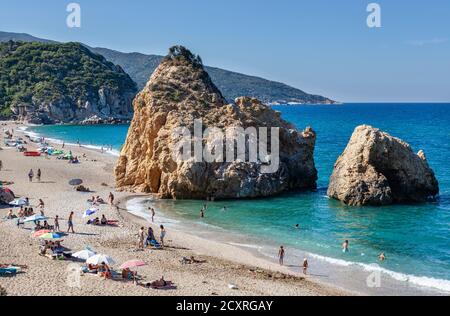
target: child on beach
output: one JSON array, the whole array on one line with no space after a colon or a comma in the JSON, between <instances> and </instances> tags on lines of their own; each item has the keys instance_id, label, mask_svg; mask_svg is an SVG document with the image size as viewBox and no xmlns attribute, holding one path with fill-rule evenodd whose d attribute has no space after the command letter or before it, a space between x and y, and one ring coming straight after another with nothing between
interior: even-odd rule
<instances>
[{"instance_id":1,"label":"child on beach","mask_svg":"<svg viewBox=\"0 0 450 316\"><path fill-rule=\"evenodd\" d=\"M284 246L281 246L279 250L278 256L279 258L279 263L280 265L284 265L284 261L285 251Z\"/></svg>"},{"instance_id":2,"label":"child on beach","mask_svg":"<svg viewBox=\"0 0 450 316\"><path fill-rule=\"evenodd\" d=\"M59 221L59 217L60 216L56 215L54 221L54 230L55 232L59 232L60 230Z\"/></svg>"}]
</instances>

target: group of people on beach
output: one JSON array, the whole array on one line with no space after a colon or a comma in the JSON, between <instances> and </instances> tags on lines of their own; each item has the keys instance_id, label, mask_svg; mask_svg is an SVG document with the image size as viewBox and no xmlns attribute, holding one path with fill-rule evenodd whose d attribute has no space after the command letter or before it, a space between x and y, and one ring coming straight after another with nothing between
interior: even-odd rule
<instances>
[{"instance_id":1,"label":"group of people on beach","mask_svg":"<svg viewBox=\"0 0 450 316\"><path fill-rule=\"evenodd\" d=\"M138 249L143 249L150 246L157 247L157 248L165 246L164 241L164 239L166 235L166 230L164 226L160 224L160 243L158 243L154 235L154 232L152 227L147 228L149 229L145 233L145 228L141 227L138 233Z\"/></svg>"}]
</instances>

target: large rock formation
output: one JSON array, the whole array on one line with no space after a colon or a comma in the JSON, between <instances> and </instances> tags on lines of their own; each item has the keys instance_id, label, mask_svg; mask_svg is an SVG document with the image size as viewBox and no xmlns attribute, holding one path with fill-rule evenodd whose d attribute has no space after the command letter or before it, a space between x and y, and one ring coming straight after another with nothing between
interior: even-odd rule
<instances>
[{"instance_id":1,"label":"large rock formation","mask_svg":"<svg viewBox=\"0 0 450 316\"><path fill-rule=\"evenodd\" d=\"M270 196L289 190L316 189L317 172L314 165L313 154L316 136L313 130L309 128L302 132L297 131L293 126L280 118L280 113L274 111L257 100L249 98L238 98L234 104L228 104L203 68L200 58L195 56L183 47L174 47L154 73L144 89L138 94L134 101L134 116L115 171L117 188L124 190L132 190L148 193L156 193L163 198L188 199L204 199L210 197L218 199L241 198L252 198ZM241 127L245 129L249 127L279 127L280 157L279 168L273 173L267 173L262 170L270 163L264 159L253 162L248 161L212 162L174 159L174 149L179 138L173 132L180 127L186 127L193 133L195 119L202 119L203 129L212 127L222 129L233 127ZM210 137L202 137L202 145L208 144ZM248 154L248 139L246 139L246 153Z\"/></svg>"},{"instance_id":2,"label":"large rock formation","mask_svg":"<svg viewBox=\"0 0 450 316\"><path fill-rule=\"evenodd\" d=\"M370 126L363 125L356 128L347 147L336 163L330 181L328 192L328 196L339 200L349 205L373 205L377 206L398 203L421 202L435 196L439 193L438 183L432 170L428 164L423 151L415 154L407 143L401 140Z\"/></svg>"}]
</instances>

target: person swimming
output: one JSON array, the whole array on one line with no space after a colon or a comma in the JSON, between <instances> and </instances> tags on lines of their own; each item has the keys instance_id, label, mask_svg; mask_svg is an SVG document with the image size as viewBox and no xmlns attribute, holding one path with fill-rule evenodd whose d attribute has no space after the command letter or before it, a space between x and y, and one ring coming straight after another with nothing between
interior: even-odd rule
<instances>
[{"instance_id":1,"label":"person swimming","mask_svg":"<svg viewBox=\"0 0 450 316\"><path fill-rule=\"evenodd\" d=\"M379 258L380 261L385 261L386 259L386 257L384 253L381 253L378 258Z\"/></svg>"}]
</instances>

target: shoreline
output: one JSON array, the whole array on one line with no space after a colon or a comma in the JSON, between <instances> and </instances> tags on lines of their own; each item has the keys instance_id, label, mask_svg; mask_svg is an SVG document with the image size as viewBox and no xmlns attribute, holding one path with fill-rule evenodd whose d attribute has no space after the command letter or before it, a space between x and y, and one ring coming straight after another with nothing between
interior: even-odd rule
<instances>
[{"instance_id":1,"label":"shoreline","mask_svg":"<svg viewBox=\"0 0 450 316\"><path fill-rule=\"evenodd\" d=\"M370 271L374 272L378 271L391 277L396 281L408 283L410 282L405 282L405 278L409 278L411 277L417 279L416 282L431 282L433 279L431 278L403 274L403 273L385 269L381 267L377 268L373 268L362 263L356 263L352 261L337 262L342 259L329 258L316 254L308 253L308 256L318 261L326 261L326 260L335 262L335 265L339 265L347 267L351 265L358 266L359 269L367 270L368 275ZM257 253L251 249L244 249L246 245L219 240L221 241L215 240L215 245L208 248L216 249L219 244L246 252L247 256L251 256L255 259L262 260L261 264L271 270L280 272L281 271L278 266L271 261L266 254ZM324 285L334 287L340 290L359 295L363 293L353 290L352 291L345 287L338 287L335 282L326 282L315 278L311 278L312 282L317 282ZM123 217L131 221L148 224L145 220L127 211L120 211ZM100 146L88 146L81 144L80 148L98 153L100 150ZM184 234L183 238L180 238L181 240L186 239L186 235L190 235L190 239L203 238L191 234L187 234L185 230L179 228L177 233ZM126 203L127 201L141 197L147 198L150 196L134 195L130 195L122 199L121 203ZM425 293L428 291L443 291L422 285L418 291L419 294L422 289ZM292 269L283 269L283 273L290 273L296 275L300 275L296 272L292 271ZM61 144L63 140L57 140L50 138L45 138L51 142L56 141L57 144ZM223 259L234 261L232 256L226 257L222 256ZM106 152L110 157L114 157L116 155ZM215 254L216 258L222 254ZM205 248L201 253L206 253ZM67 147L71 145L66 142ZM438 279L434 279L436 281L441 281ZM71 144L73 145L79 147L75 144ZM443 292L441 295L445 295Z\"/></svg>"},{"instance_id":2,"label":"shoreline","mask_svg":"<svg viewBox=\"0 0 450 316\"><path fill-rule=\"evenodd\" d=\"M345 291L288 273L282 273L254 267L260 264L264 267L272 268L260 259L255 259L248 253L230 245L224 245L222 248L246 258L247 265L223 259L212 252L220 250L210 248L212 243L174 230L169 230L167 238L168 247L163 250L153 250L137 251L136 236L139 226L126 214L107 205L100 205L98 215L105 214L107 218L119 220L119 227L102 227L87 225L81 215L88 206L86 199L93 195L99 195L105 199L109 191L114 192L117 202L134 195L114 191L112 169L116 160L114 156L91 149L66 144L66 150L72 150L75 155L87 154L77 166L51 157L47 159L43 157L32 158L26 157L14 149L2 149L3 168L0 174L0 180L15 182L9 186L19 197L29 196L32 205L36 207L38 198L45 199L45 215L49 217L49 223L53 224L54 215L60 215L61 230L66 230L66 221L71 210L76 212L74 220L76 234L65 234L63 245L75 252L88 245L100 253L105 253L113 257L118 264L131 259L141 259L149 264L138 271L144 278L145 282L152 281L161 277L175 282L177 289L172 291L150 290L124 282L118 282L87 276L81 276L81 288L70 287L66 285L68 261L55 261L38 255L39 242L30 236L31 225L18 229L14 220L4 220L9 207L0 207L0 230L2 237L0 241L0 257L3 264L19 264L29 266L24 272L10 278L1 278L0 283L9 295L113 295L173 295L186 296L213 295L232 296L236 295L269 296L285 295L289 296L318 295L349 295ZM95 192L85 194L77 192L66 182L72 178L82 178L87 187ZM29 182L26 176L29 169L40 167L43 173L41 182ZM178 261L183 257L189 257L193 255L200 259L207 260L205 264L184 266ZM9 122L2 122L2 128L14 129L15 133L22 125ZM238 290L229 289L229 284L237 284ZM30 149L35 148L36 144L31 143L26 145Z\"/></svg>"},{"instance_id":3,"label":"shoreline","mask_svg":"<svg viewBox=\"0 0 450 316\"><path fill-rule=\"evenodd\" d=\"M205 257L213 257L246 266L249 269L261 269L266 270L266 273L272 273L284 275L288 277L298 278L305 282L311 283L314 286L320 287L324 286L338 295L361 295L361 293L353 292L339 287L335 285L327 284L318 280L313 277L294 272L286 266L281 266L261 256L258 256L236 245L211 239L208 240L204 238L184 231L176 228L170 227L170 234L176 233L177 247L188 248L198 256ZM146 219L131 213L126 206L128 201L141 198L149 198L149 195L136 194L138 195L129 195L124 197L119 200L116 206L119 213L122 218L139 226L148 227L150 224L156 233L158 225L151 223Z\"/></svg>"}]
</instances>

